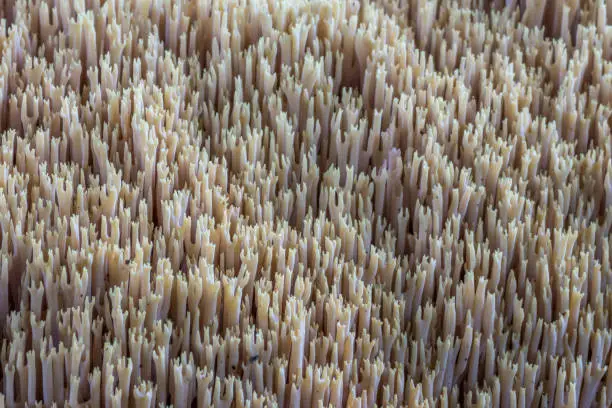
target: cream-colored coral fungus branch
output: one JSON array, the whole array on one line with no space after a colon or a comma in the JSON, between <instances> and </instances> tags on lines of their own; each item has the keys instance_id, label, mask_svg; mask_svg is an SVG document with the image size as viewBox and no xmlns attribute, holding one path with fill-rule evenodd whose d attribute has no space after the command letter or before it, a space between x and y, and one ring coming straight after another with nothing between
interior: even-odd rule
<instances>
[{"instance_id":1,"label":"cream-colored coral fungus branch","mask_svg":"<svg viewBox=\"0 0 612 408\"><path fill-rule=\"evenodd\" d=\"M0 14L0 407L323 407L608 407L612 405L612 238L612 24L612 1L596 0L4 0Z\"/></svg>"}]
</instances>

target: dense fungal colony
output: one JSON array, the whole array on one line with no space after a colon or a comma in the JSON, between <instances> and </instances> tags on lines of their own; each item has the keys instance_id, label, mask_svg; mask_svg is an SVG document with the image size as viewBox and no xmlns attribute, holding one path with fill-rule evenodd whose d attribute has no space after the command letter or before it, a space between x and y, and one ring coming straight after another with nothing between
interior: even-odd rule
<instances>
[{"instance_id":1,"label":"dense fungal colony","mask_svg":"<svg viewBox=\"0 0 612 408\"><path fill-rule=\"evenodd\" d=\"M489 1L485 0L318 0L5 0L1 8L0 43L0 406L179 407L203 406L368 407L378 406L477 407L609 407L612 403L612 317L611 312L612 141L610 130L612 87L612 2L600 0Z\"/></svg>"}]
</instances>

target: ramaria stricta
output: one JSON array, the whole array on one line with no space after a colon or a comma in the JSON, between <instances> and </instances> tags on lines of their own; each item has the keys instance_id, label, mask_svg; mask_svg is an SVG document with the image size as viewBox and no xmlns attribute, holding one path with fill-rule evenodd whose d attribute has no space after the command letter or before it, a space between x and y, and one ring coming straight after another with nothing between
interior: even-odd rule
<instances>
[{"instance_id":1,"label":"ramaria stricta","mask_svg":"<svg viewBox=\"0 0 612 408\"><path fill-rule=\"evenodd\" d=\"M0 10L0 407L391 407L610 407L612 403L612 238L612 23L612 0L2 0Z\"/></svg>"}]
</instances>

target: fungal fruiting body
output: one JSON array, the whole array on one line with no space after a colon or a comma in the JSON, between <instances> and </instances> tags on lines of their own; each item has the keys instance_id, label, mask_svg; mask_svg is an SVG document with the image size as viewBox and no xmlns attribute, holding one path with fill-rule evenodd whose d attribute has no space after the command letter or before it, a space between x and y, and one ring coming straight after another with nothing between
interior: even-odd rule
<instances>
[{"instance_id":1,"label":"fungal fruiting body","mask_svg":"<svg viewBox=\"0 0 612 408\"><path fill-rule=\"evenodd\" d=\"M612 290L611 247L612 207L612 28L612 1L595 0L486 1L482 0L5 0L0 11L0 407L50 406L91 407L223 406L338 407L608 407L612 405Z\"/></svg>"}]
</instances>

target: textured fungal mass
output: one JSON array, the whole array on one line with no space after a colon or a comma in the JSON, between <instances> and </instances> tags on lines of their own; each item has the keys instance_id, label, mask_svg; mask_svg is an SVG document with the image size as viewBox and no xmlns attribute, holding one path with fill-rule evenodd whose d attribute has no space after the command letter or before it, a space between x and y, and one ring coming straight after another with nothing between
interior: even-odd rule
<instances>
[{"instance_id":1,"label":"textured fungal mass","mask_svg":"<svg viewBox=\"0 0 612 408\"><path fill-rule=\"evenodd\" d=\"M0 13L0 408L9 407L369 407L610 407L612 403L612 135L612 0L3 0Z\"/></svg>"}]
</instances>

